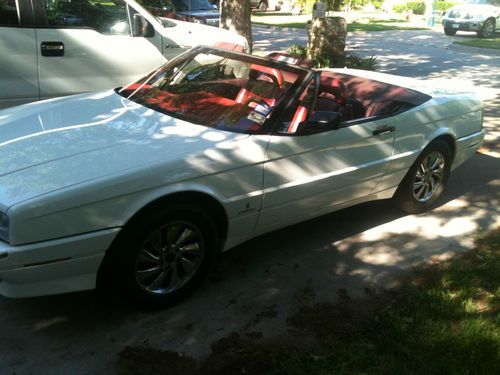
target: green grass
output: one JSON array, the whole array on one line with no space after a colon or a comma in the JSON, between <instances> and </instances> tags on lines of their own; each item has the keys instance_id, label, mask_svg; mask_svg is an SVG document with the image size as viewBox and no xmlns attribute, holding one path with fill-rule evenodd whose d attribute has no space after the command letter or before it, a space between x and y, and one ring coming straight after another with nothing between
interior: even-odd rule
<instances>
[{"instance_id":1,"label":"green grass","mask_svg":"<svg viewBox=\"0 0 500 375\"><path fill-rule=\"evenodd\" d=\"M500 374L500 228L491 233L479 236L475 250L444 265L431 267L416 274L397 301L360 325L353 325L352 330L330 333L335 315L322 312L326 318L323 325L319 316L315 324L322 327L319 339L323 342L325 351L313 353L300 352L275 361L269 375L341 374Z\"/></svg>"},{"instance_id":2,"label":"green grass","mask_svg":"<svg viewBox=\"0 0 500 375\"><path fill-rule=\"evenodd\" d=\"M488 39L482 39L476 38L478 39L472 39L453 42L456 44L481 48L498 49L500 49L500 38Z\"/></svg>"},{"instance_id":3,"label":"green grass","mask_svg":"<svg viewBox=\"0 0 500 375\"><path fill-rule=\"evenodd\" d=\"M366 23L356 22L348 24L348 31L375 31L398 30L421 30L426 28L411 26L407 20L395 19L389 19L385 20L377 18L368 18ZM286 28L296 28L303 29L307 28L307 21L310 20L310 15L301 15L293 17L285 14L265 14L267 15L254 14L252 17L252 23L259 25L274 26Z\"/></svg>"}]
</instances>

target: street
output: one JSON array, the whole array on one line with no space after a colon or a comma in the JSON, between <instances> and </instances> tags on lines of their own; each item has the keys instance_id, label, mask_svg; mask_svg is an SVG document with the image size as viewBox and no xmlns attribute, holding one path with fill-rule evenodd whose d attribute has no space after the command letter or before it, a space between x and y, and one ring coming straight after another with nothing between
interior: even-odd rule
<instances>
[{"instance_id":1,"label":"street","mask_svg":"<svg viewBox=\"0 0 500 375\"><path fill-rule=\"evenodd\" d=\"M297 310L305 300L317 302L361 298L367 293L380 293L398 286L399 278L416 266L448 258L455 253L470 250L476 230L500 226L500 153L498 146L500 139L500 56L497 49L489 51L453 45L451 38L432 31L351 32L348 36L348 47L364 56L376 55L382 72L428 79L451 79L455 85L474 85L485 102L485 126L488 132L483 150L452 173L443 199L435 210L416 216L405 216L388 201L366 203L271 233L247 242L221 256L209 279L194 295L176 306L160 311L140 311L126 304L117 297L101 296L93 291L65 295L14 300L0 297L0 323L3 329L0 345L0 367L5 374L113 374L122 371L118 354L128 346L144 346L177 352L198 359L210 354L213 344L234 332L246 336L271 337L287 332L287 316ZM267 51L284 49L291 44L306 44L306 30L283 30L254 28L255 51L261 54Z\"/></svg>"}]
</instances>

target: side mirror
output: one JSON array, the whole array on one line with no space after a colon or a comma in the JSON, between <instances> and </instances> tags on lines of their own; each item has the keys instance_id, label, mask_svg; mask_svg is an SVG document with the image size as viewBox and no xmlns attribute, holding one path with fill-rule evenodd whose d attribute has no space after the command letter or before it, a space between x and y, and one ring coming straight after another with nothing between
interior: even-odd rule
<instances>
[{"instance_id":1,"label":"side mirror","mask_svg":"<svg viewBox=\"0 0 500 375\"><path fill-rule=\"evenodd\" d=\"M150 37L154 35L154 30L148 21L147 21L145 17L138 13L133 14L132 33L135 38L136 37Z\"/></svg>"},{"instance_id":2,"label":"side mirror","mask_svg":"<svg viewBox=\"0 0 500 375\"><path fill-rule=\"evenodd\" d=\"M321 111L317 111L307 120L299 125L297 132L298 135L305 135L314 134L337 129L340 127L342 116L342 114L338 112Z\"/></svg>"}]
</instances>

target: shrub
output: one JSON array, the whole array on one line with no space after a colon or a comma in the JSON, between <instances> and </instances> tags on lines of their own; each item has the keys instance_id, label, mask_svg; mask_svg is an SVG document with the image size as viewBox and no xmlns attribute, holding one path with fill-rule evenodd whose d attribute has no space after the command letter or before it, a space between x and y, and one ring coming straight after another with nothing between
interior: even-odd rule
<instances>
[{"instance_id":1,"label":"shrub","mask_svg":"<svg viewBox=\"0 0 500 375\"><path fill-rule=\"evenodd\" d=\"M413 1L405 4L395 5L393 7L393 11L397 13L402 13L410 11L412 12L412 14L418 15L422 15L425 13L426 7L424 2L418 1Z\"/></svg>"},{"instance_id":2,"label":"shrub","mask_svg":"<svg viewBox=\"0 0 500 375\"><path fill-rule=\"evenodd\" d=\"M425 13L426 7L424 2L416 1L414 2L409 2L406 4L409 10L410 10L414 13L413 14L419 15L423 15Z\"/></svg>"},{"instance_id":3,"label":"shrub","mask_svg":"<svg viewBox=\"0 0 500 375\"><path fill-rule=\"evenodd\" d=\"M304 46L297 44L293 44L287 49L287 53L292 56L295 57L300 57L305 58L307 54L307 48Z\"/></svg>"},{"instance_id":4,"label":"shrub","mask_svg":"<svg viewBox=\"0 0 500 375\"><path fill-rule=\"evenodd\" d=\"M436 6L436 10L441 11L445 11L458 4L460 4L456 2L442 1L437 1Z\"/></svg>"}]
</instances>

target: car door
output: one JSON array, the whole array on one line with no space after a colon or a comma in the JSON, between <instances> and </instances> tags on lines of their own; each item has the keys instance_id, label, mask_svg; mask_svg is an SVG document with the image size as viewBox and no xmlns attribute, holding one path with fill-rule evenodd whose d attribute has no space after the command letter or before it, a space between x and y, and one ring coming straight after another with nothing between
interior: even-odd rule
<instances>
[{"instance_id":1,"label":"car door","mask_svg":"<svg viewBox=\"0 0 500 375\"><path fill-rule=\"evenodd\" d=\"M358 200L374 192L387 167L387 163L392 156L394 144L394 127L392 118L375 118L341 123L340 128L307 135L297 135L296 131L272 135L267 151L264 175L264 200L258 225L261 227L276 226L299 221L331 211L341 206L353 204ZM293 109L292 124L296 119L298 114L311 111L311 107L299 102ZM308 89L312 90L312 82Z\"/></svg>"},{"instance_id":2,"label":"car door","mask_svg":"<svg viewBox=\"0 0 500 375\"><path fill-rule=\"evenodd\" d=\"M132 26L137 12L123 0L34 0L41 2L38 15L37 42L39 65L40 97L44 98L88 91L93 91L122 86L139 78L160 65L165 61L162 55L162 36L149 24L143 26L148 28L148 36L132 36Z\"/></svg>"},{"instance_id":3,"label":"car door","mask_svg":"<svg viewBox=\"0 0 500 375\"><path fill-rule=\"evenodd\" d=\"M0 108L11 106L37 100L39 95L37 68L37 58L36 35L34 24L34 18L30 2L26 0L2 0L0 3Z\"/></svg>"}]
</instances>

